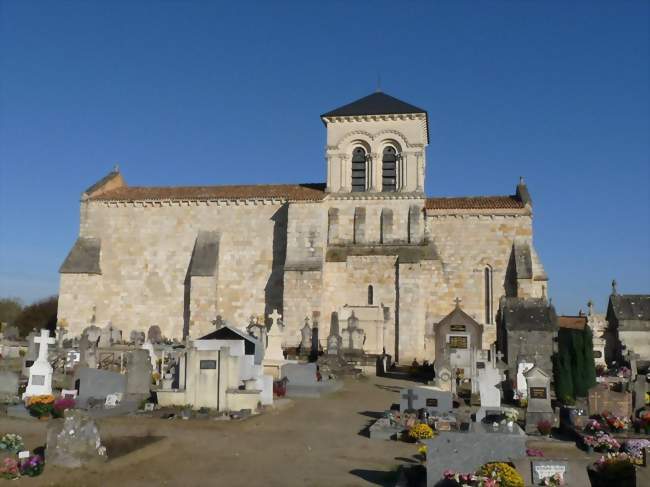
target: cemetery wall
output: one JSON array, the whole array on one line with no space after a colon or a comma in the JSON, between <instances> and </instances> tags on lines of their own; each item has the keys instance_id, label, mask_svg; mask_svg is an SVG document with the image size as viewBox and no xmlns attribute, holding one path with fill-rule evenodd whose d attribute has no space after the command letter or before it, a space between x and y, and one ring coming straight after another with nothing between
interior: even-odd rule
<instances>
[{"instance_id":1,"label":"cemetery wall","mask_svg":"<svg viewBox=\"0 0 650 487\"><path fill-rule=\"evenodd\" d=\"M268 289L274 263L281 266L277 256L283 249L274 248L274 231L283 224L277 215L283 211L282 203L265 204L249 201L238 204L234 202L220 204L209 202L139 204L128 203L113 205L93 201L82 203L84 217L79 236L101 238L100 275L61 274L58 319L66 321L72 334L79 334L88 325L95 305L97 324L103 327L109 321L128 336L132 329L146 331L151 325L158 324L165 336L181 338L185 306L185 285L194 244L200 230L217 231L221 234L217 269L218 279L215 305L208 298L192 300L198 321L204 325L214 306L225 320L240 326L248 322L249 315L265 313L267 301L278 300L278 293ZM196 280L195 293L211 291Z\"/></svg>"}]
</instances>

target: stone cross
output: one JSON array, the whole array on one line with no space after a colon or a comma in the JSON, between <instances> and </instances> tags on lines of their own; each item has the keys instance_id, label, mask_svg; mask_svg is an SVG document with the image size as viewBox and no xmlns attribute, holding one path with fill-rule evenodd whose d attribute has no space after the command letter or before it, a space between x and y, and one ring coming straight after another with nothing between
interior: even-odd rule
<instances>
[{"instance_id":1,"label":"stone cross","mask_svg":"<svg viewBox=\"0 0 650 487\"><path fill-rule=\"evenodd\" d=\"M413 409L413 401L418 399L418 396L414 394L413 390L409 388L407 394L403 394L402 397L403 399L407 399L408 403L408 409L411 410Z\"/></svg>"},{"instance_id":2,"label":"stone cross","mask_svg":"<svg viewBox=\"0 0 650 487\"><path fill-rule=\"evenodd\" d=\"M504 355L500 350L496 352L495 357L497 362L502 361Z\"/></svg>"},{"instance_id":3,"label":"stone cross","mask_svg":"<svg viewBox=\"0 0 650 487\"><path fill-rule=\"evenodd\" d=\"M456 305L456 307L460 307L460 304L461 302L463 300L458 297L456 297L454 301Z\"/></svg>"},{"instance_id":4,"label":"stone cross","mask_svg":"<svg viewBox=\"0 0 650 487\"><path fill-rule=\"evenodd\" d=\"M37 360L42 361L48 362L48 346L53 344L57 341L53 338L50 338L49 330L45 329L41 329L41 333L40 337L33 338L35 343L39 344L39 352Z\"/></svg>"},{"instance_id":5,"label":"stone cross","mask_svg":"<svg viewBox=\"0 0 650 487\"><path fill-rule=\"evenodd\" d=\"M272 327L275 327L275 325L278 325L278 321L282 318L282 315L278 313L277 309L274 309L273 312L269 316L272 322Z\"/></svg>"}]
</instances>

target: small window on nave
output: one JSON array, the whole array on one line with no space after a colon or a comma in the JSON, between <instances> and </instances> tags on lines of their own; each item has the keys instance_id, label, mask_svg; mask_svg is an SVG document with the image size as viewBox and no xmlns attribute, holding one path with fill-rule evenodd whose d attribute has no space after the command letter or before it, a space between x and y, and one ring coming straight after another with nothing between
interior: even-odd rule
<instances>
[{"instance_id":1,"label":"small window on nave","mask_svg":"<svg viewBox=\"0 0 650 487\"><path fill-rule=\"evenodd\" d=\"M374 303L374 290L372 285L369 285L368 288L368 305L373 305Z\"/></svg>"},{"instance_id":2,"label":"small window on nave","mask_svg":"<svg viewBox=\"0 0 650 487\"><path fill-rule=\"evenodd\" d=\"M493 320L492 318L493 312L492 304L493 302L493 281L492 270L489 266L484 268L484 274L485 306L485 324L492 324Z\"/></svg>"},{"instance_id":3,"label":"small window on nave","mask_svg":"<svg viewBox=\"0 0 650 487\"><path fill-rule=\"evenodd\" d=\"M382 159L382 191L389 192L396 191L396 175L397 155L396 148L389 146L384 149Z\"/></svg>"},{"instance_id":4,"label":"small window on nave","mask_svg":"<svg viewBox=\"0 0 650 487\"><path fill-rule=\"evenodd\" d=\"M352 161L352 192L360 192L365 191L366 187L366 151L362 147L358 147L353 150Z\"/></svg>"}]
</instances>

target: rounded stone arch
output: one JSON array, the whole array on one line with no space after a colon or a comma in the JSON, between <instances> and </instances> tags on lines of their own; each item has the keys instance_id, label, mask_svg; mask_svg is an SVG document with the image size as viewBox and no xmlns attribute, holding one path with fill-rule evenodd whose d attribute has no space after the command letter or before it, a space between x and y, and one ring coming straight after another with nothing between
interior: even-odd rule
<instances>
[{"instance_id":1,"label":"rounded stone arch","mask_svg":"<svg viewBox=\"0 0 650 487\"><path fill-rule=\"evenodd\" d=\"M395 147L401 152L410 146L404 134L398 131L394 130L384 130L377 133L373 136L373 140L375 141L375 145L374 149L379 153L383 150L383 146L389 144L396 144L400 147Z\"/></svg>"},{"instance_id":2,"label":"rounded stone arch","mask_svg":"<svg viewBox=\"0 0 650 487\"><path fill-rule=\"evenodd\" d=\"M358 130L354 130L343 135L337 142L335 146L338 151L349 152L355 143L364 145L368 153L370 153L373 145L373 136L369 132Z\"/></svg>"},{"instance_id":3,"label":"rounded stone arch","mask_svg":"<svg viewBox=\"0 0 650 487\"><path fill-rule=\"evenodd\" d=\"M401 175L403 171L402 167L402 161L401 157L403 146L399 141L392 137L387 137L376 142L375 147L377 156L378 170L379 170L382 192L393 192L398 191L403 187L403 183Z\"/></svg>"}]
</instances>

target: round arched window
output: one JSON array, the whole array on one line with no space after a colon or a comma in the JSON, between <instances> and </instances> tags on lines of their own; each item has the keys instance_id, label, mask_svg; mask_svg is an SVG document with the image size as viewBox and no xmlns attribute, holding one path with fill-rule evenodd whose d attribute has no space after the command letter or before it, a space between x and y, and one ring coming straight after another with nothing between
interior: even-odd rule
<instances>
[{"instance_id":1,"label":"round arched window","mask_svg":"<svg viewBox=\"0 0 650 487\"><path fill-rule=\"evenodd\" d=\"M390 192L391 191L396 191L397 184L396 183L397 176L396 172L397 160L397 152L395 148L391 146L387 146L383 151L382 160L382 191Z\"/></svg>"}]
</instances>

